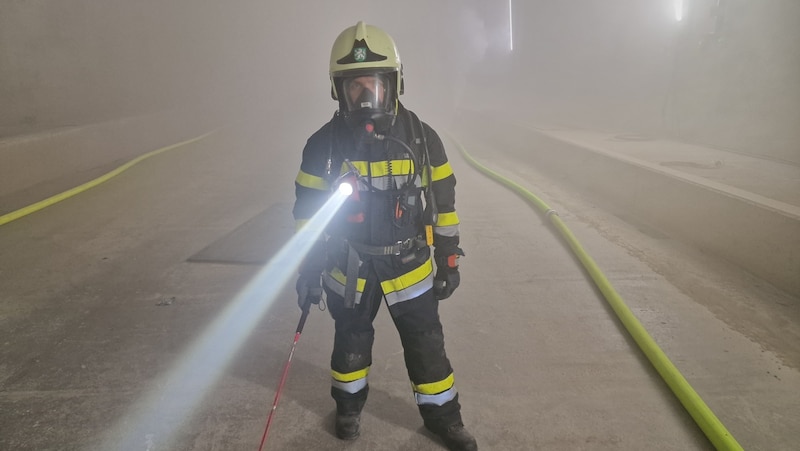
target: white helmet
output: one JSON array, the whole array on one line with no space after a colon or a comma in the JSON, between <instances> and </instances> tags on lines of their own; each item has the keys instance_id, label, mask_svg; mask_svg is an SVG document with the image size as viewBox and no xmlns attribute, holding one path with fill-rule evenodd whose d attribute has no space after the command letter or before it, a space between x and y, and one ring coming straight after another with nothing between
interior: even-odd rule
<instances>
[{"instance_id":1,"label":"white helmet","mask_svg":"<svg viewBox=\"0 0 800 451\"><path fill-rule=\"evenodd\" d=\"M334 100L339 100L339 109L350 127L362 127L366 124L372 124L377 132L385 132L393 125L398 109L398 97L403 93L402 64L394 40L383 30L360 21L356 25L346 29L338 36L333 45L330 60L331 94Z\"/></svg>"}]
</instances>

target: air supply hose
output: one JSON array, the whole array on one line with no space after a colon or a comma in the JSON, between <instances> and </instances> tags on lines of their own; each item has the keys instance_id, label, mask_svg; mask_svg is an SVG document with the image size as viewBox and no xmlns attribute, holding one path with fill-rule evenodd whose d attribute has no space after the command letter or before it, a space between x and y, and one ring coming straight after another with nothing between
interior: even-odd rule
<instances>
[{"instance_id":1,"label":"air supply hose","mask_svg":"<svg viewBox=\"0 0 800 451\"><path fill-rule=\"evenodd\" d=\"M535 207L548 219L575 254L633 339L681 403L717 450L743 450L741 446L686 380L648 333L610 283L594 261L584 250L576 238L554 210L543 201L520 185L483 165L473 158L453 136L449 136L469 164L479 171L513 191Z\"/></svg>"}]
</instances>

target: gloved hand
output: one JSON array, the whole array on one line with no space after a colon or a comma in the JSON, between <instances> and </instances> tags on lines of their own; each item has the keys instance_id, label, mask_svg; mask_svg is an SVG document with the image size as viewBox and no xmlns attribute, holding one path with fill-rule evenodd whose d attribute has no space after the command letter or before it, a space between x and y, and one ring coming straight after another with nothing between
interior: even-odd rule
<instances>
[{"instance_id":1,"label":"gloved hand","mask_svg":"<svg viewBox=\"0 0 800 451\"><path fill-rule=\"evenodd\" d=\"M458 260L459 256L463 256L464 252L460 248L456 248L453 252L448 254L442 253L437 253L434 258L437 265L437 271L434 280L434 295L437 300L442 300L451 296L460 283L460 275L458 265Z\"/></svg>"},{"instance_id":2,"label":"gloved hand","mask_svg":"<svg viewBox=\"0 0 800 451\"><path fill-rule=\"evenodd\" d=\"M298 294L298 305L301 309L304 309L311 304L319 304L322 296L321 279L321 274L313 273L301 273L298 278L296 284L296 290Z\"/></svg>"}]
</instances>

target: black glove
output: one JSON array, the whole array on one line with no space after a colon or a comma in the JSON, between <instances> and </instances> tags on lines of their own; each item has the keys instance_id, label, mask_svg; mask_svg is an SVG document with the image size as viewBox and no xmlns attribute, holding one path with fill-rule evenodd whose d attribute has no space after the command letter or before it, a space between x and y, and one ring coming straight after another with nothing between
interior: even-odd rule
<instances>
[{"instance_id":1,"label":"black glove","mask_svg":"<svg viewBox=\"0 0 800 451\"><path fill-rule=\"evenodd\" d=\"M434 256L437 266L437 271L434 280L434 295L437 300L442 300L451 296L460 283L460 275L458 267L458 257L464 255L464 251L457 247L450 253L438 253Z\"/></svg>"},{"instance_id":2,"label":"black glove","mask_svg":"<svg viewBox=\"0 0 800 451\"><path fill-rule=\"evenodd\" d=\"M303 310L312 304L319 304L322 296L321 279L321 274L315 273L301 273L296 283L296 288L298 295L298 306Z\"/></svg>"}]
</instances>

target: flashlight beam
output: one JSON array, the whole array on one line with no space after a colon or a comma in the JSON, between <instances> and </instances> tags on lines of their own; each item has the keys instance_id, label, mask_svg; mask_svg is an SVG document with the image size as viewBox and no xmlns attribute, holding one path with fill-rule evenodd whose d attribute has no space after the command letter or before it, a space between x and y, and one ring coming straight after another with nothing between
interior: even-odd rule
<instances>
[{"instance_id":1,"label":"flashlight beam","mask_svg":"<svg viewBox=\"0 0 800 451\"><path fill-rule=\"evenodd\" d=\"M296 274L302 260L347 198L346 189L335 190L330 198L319 210L273 257L262 270L257 273L246 286L183 355L177 364L157 382L153 384L153 388L138 402L108 435L107 444L101 449L135 450L170 449L174 434L191 415L210 388L219 378L238 349L272 303L288 280Z\"/></svg>"}]
</instances>

